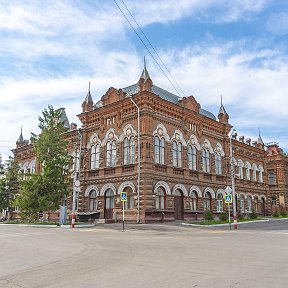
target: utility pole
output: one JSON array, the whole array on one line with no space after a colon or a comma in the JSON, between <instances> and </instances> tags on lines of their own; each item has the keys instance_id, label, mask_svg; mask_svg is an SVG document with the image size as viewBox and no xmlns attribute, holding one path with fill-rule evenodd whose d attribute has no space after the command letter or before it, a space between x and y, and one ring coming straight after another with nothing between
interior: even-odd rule
<instances>
[{"instance_id":1,"label":"utility pole","mask_svg":"<svg viewBox=\"0 0 288 288\"><path fill-rule=\"evenodd\" d=\"M137 110L137 122L138 130L137 137L138 135L137 141L138 147L138 151L137 155L138 159L138 163L137 174L138 174L137 181L137 223L140 223L140 167L141 169L140 162L141 158L140 149L140 109L139 107L131 96L130 98L133 104L136 106Z\"/></svg>"},{"instance_id":2,"label":"utility pole","mask_svg":"<svg viewBox=\"0 0 288 288\"><path fill-rule=\"evenodd\" d=\"M76 148L74 160L74 168L73 187L73 194L72 211L71 224L71 228L74 228L75 226L76 213L75 215L76 207L76 203L78 199L77 194L77 192L79 196L80 188L80 167L81 163L82 143L82 135L79 130L76 130L76 136L78 140L79 138L80 143L79 148L79 155L78 152L78 141L77 139L76 142Z\"/></svg>"},{"instance_id":3,"label":"utility pole","mask_svg":"<svg viewBox=\"0 0 288 288\"><path fill-rule=\"evenodd\" d=\"M230 150L230 173L232 190L232 194L233 216L233 227L236 231L237 227L237 213L236 208L235 183L235 172L233 160L232 142L232 137L233 133L237 130L233 129L231 133L229 138Z\"/></svg>"}]
</instances>

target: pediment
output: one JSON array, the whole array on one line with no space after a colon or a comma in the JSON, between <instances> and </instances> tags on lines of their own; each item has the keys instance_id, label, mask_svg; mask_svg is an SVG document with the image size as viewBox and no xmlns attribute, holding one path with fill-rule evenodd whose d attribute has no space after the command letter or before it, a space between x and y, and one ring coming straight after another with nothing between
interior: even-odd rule
<instances>
[{"instance_id":1,"label":"pediment","mask_svg":"<svg viewBox=\"0 0 288 288\"><path fill-rule=\"evenodd\" d=\"M101 99L103 103L103 106L108 105L123 99L124 98L124 94L122 90L121 89L117 89L113 87L110 87L105 94L106 95L103 95Z\"/></svg>"},{"instance_id":2,"label":"pediment","mask_svg":"<svg viewBox=\"0 0 288 288\"><path fill-rule=\"evenodd\" d=\"M201 108L200 104L195 100L194 96L190 96L186 97L183 97L179 102L180 105L188 109L196 112L199 113L199 109Z\"/></svg>"}]
</instances>

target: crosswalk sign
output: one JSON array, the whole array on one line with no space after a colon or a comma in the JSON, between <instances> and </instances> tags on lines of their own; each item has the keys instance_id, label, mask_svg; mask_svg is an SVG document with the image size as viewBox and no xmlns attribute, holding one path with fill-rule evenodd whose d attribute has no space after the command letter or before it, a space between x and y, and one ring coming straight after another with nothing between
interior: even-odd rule
<instances>
[{"instance_id":1,"label":"crosswalk sign","mask_svg":"<svg viewBox=\"0 0 288 288\"><path fill-rule=\"evenodd\" d=\"M225 197L225 203L227 204L231 204L232 202L232 195L230 194L226 194Z\"/></svg>"},{"instance_id":2,"label":"crosswalk sign","mask_svg":"<svg viewBox=\"0 0 288 288\"><path fill-rule=\"evenodd\" d=\"M126 202L127 200L127 192L121 192L121 200L122 202Z\"/></svg>"}]
</instances>

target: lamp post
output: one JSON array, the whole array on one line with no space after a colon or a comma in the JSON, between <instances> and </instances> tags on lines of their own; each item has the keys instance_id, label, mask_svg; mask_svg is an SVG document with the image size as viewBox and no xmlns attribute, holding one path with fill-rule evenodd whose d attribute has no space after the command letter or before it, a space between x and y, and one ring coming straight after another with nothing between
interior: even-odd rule
<instances>
[{"instance_id":1,"label":"lamp post","mask_svg":"<svg viewBox=\"0 0 288 288\"><path fill-rule=\"evenodd\" d=\"M137 109L137 125L138 129L137 140L138 151L137 155L138 159L138 166L137 171L138 175L137 180L137 223L140 223L140 109L139 107L131 96L130 99Z\"/></svg>"},{"instance_id":2,"label":"lamp post","mask_svg":"<svg viewBox=\"0 0 288 288\"><path fill-rule=\"evenodd\" d=\"M232 195L233 201L232 199L233 209L233 227L236 231L237 227L237 217L236 204L235 187L235 175L233 159L232 142L232 137L233 133L237 130L233 129L231 133L229 138L230 150L230 172L232 191Z\"/></svg>"},{"instance_id":3,"label":"lamp post","mask_svg":"<svg viewBox=\"0 0 288 288\"><path fill-rule=\"evenodd\" d=\"M82 135L79 130L76 130L76 137L79 137L80 143L79 153L79 157L77 157L77 151L78 149L76 147L75 164L74 172L73 185L73 194L72 211L71 224L71 228L74 228L75 226L75 221L76 217L75 213L76 209L76 203L77 199L76 195L80 190L80 168L81 162L82 144Z\"/></svg>"}]
</instances>

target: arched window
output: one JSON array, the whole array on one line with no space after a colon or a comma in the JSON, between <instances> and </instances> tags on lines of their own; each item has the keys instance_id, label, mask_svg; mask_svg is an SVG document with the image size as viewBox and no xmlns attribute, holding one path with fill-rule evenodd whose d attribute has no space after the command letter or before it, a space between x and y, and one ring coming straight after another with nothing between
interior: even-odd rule
<instances>
[{"instance_id":1,"label":"arched window","mask_svg":"<svg viewBox=\"0 0 288 288\"><path fill-rule=\"evenodd\" d=\"M250 172L251 166L250 165L246 165L246 179L249 180L250 180Z\"/></svg>"},{"instance_id":2,"label":"arched window","mask_svg":"<svg viewBox=\"0 0 288 288\"><path fill-rule=\"evenodd\" d=\"M105 209L113 209L114 207L114 193L112 189L110 187L105 193Z\"/></svg>"},{"instance_id":3,"label":"arched window","mask_svg":"<svg viewBox=\"0 0 288 288\"><path fill-rule=\"evenodd\" d=\"M126 187L124 190L124 192L127 192L127 200L125 203L124 201L125 209L130 209L134 208L134 198L133 191L131 187Z\"/></svg>"},{"instance_id":4,"label":"arched window","mask_svg":"<svg viewBox=\"0 0 288 288\"><path fill-rule=\"evenodd\" d=\"M217 175L221 175L222 173L222 158L220 154L215 154L215 172Z\"/></svg>"},{"instance_id":5,"label":"arched window","mask_svg":"<svg viewBox=\"0 0 288 288\"><path fill-rule=\"evenodd\" d=\"M165 163L164 158L165 160L165 145L164 138L161 138L161 139L157 136L155 136L154 141L154 159L155 163L159 164L163 164Z\"/></svg>"},{"instance_id":6,"label":"arched window","mask_svg":"<svg viewBox=\"0 0 288 288\"><path fill-rule=\"evenodd\" d=\"M189 169L193 170L197 170L197 151L195 146L188 145L188 161Z\"/></svg>"},{"instance_id":7,"label":"arched window","mask_svg":"<svg viewBox=\"0 0 288 288\"><path fill-rule=\"evenodd\" d=\"M257 181L257 172L256 167L253 167L253 171L252 178L253 181Z\"/></svg>"},{"instance_id":8,"label":"arched window","mask_svg":"<svg viewBox=\"0 0 288 288\"><path fill-rule=\"evenodd\" d=\"M255 212L258 212L259 210L259 202L258 197L254 197L254 203L255 207L254 205L255 209Z\"/></svg>"},{"instance_id":9,"label":"arched window","mask_svg":"<svg viewBox=\"0 0 288 288\"><path fill-rule=\"evenodd\" d=\"M223 212L223 196L220 192L217 196L217 212Z\"/></svg>"},{"instance_id":10,"label":"arched window","mask_svg":"<svg viewBox=\"0 0 288 288\"><path fill-rule=\"evenodd\" d=\"M192 191L190 195L191 199L191 210L193 211L197 211L198 207L198 195L196 191Z\"/></svg>"},{"instance_id":11,"label":"arched window","mask_svg":"<svg viewBox=\"0 0 288 288\"><path fill-rule=\"evenodd\" d=\"M131 137L130 139L126 137L124 140L124 165L134 164L135 154L135 146L134 137Z\"/></svg>"},{"instance_id":12,"label":"arched window","mask_svg":"<svg viewBox=\"0 0 288 288\"><path fill-rule=\"evenodd\" d=\"M173 141L172 147L173 153L173 166L176 167L182 167L182 144L180 143L175 142L177 141Z\"/></svg>"},{"instance_id":13,"label":"arched window","mask_svg":"<svg viewBox=\"0 0 288 288\"><path fill-rule=\"evenodd\" d=\"M100 156L100 145L98 144L96 145L92 145L91 148L91 169L97 169L99 168Z\"/></svg>"},{"instance_id":14,"label":"arched window","mask_svg":"<svg viewBox=\"0 0 288 288\"><path fill-rule=\"evenodd\" d=\"M238 162L239 176L240 179L244 179L243 170L243 162L241 163L242 162Z\"/></svg>"},{"instance_id":15,"label":"arched window","mask_svg":"<svg viewBox=\"0 0 288 288\"><path fill-rule=\"evenodd\" d=\"M212 204L212 198L210 193L209 192L205 192L204 197L204 211L207 210L211 210Z\"/></svg>"},{"instance_id":16,"label":"arched window","mask_svg":"<svg viewBox=\"0 0 288 288\"><path fill-rule=\"evenodd\" d=\"M245 200L243 195L240 195L240 212L243 213L244 213L245 209Z\"/></svg>"},{"instance_id":17,"label":"arched window","mask_svg":"<svg viewBox=\"0 0 288 288\"><path fill-rule=\"evenodd\" d=\"M160 186L160 188L159 186L156 192L155 203L156 210L157 209L165 209L165 199L166 193L164 188Z\"/></svg>"},{"instance_id":18,"label":"arched window","mask_svg":"<svg viewBox=\"0 0 288 288\"><path fill-rule=\"evenodd\" d=\"M111 141L107 142L106 147L106 166L111 167L116 165L116 140Z\"/></svg>"},{"instance_id":19,"label":"arched window","mask_svg":"<svg viewBox=\"0 0 288 288\"><path fill-rule=\"evenodd\" d=\"M203 171L207 173L210 173L210 155L208 150L204 149L202 151L202 161Z\"/></svg>"},{"instance_id":20,"label":"arched window","mask_svg":"<svg viewBox=\"0 0 288 288\"><path fill-rule=\"evenodd\" d=\"M250 214L252 211L252 200L251 196L247 196L247 210Z\"/></svg>"},{"instance_id":21,"label":"arched window","mask_svg":"<svg viewBox=\"0 0 288 288\"><path fill-rule=\"evenodd\" d=\"M92 211L96 211L97 209L97 197L96 192L95 190L91 190L89 194L89 210Z\"/></svg>"}]
</instances>

